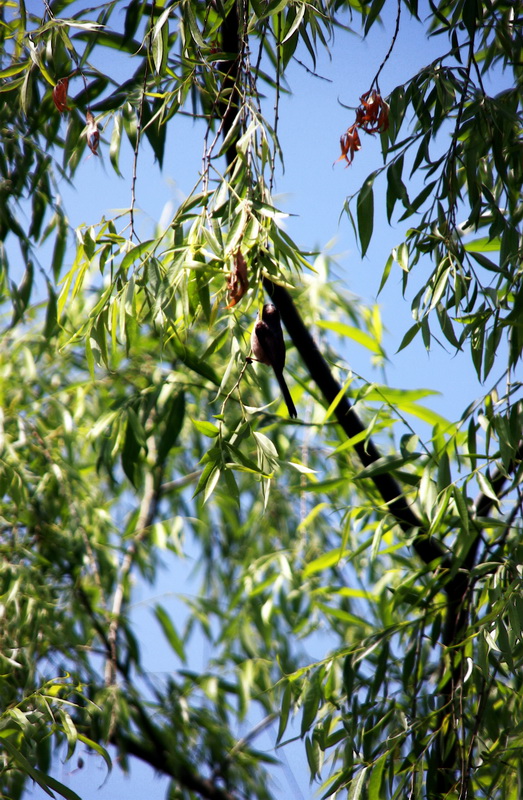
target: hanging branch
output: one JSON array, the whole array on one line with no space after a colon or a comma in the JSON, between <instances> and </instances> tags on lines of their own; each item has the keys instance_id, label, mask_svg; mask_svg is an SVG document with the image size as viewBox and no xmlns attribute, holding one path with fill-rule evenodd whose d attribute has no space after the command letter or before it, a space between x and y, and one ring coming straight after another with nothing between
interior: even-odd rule
<instances>
[{"instance_id":1,"label":"hanging branch","mask_svg":"<svg viewBox=\"0 0 523 800\"><path fill-rule=\"evenodd\" d=\"M221 34L223 51L229 55L228 59L222 63L224 76L220 93L220 102L217 108L224 141L226 140L232 128L237 115L240 102L240 88L239 83L242 43L242 28L238 11L238 3L234 1L221 26ZM236 154L236 142L233 138L226 151L226 162L229 167L232 163Z\"/></svg>"},{"instance_id":2,"label":"hanging branch","mask_svg":"<svg viewBox=\"0 0 523 800\"><path fill-rule=\"evenodd\" d=\"M371 85L371 90L375 85L379 94L379 77L382 71L390 57L395 46L397 38L399 34L401 15L401 10L402 4L401 0L397 0L397 12L394 31L389 48L381 64L380 65Z\"/></svg>"},{"instance_id":3,"label":"hanging branch","mask_svg":"<svg viewBox=\"0 0 523 800\"><path fill-rule=\"evenodd\" d=\"M151 469L146 472L144 480L144 489L134 535L122 561L119 572L117 585L113 598L111 613L111 620L107 637L109 652L105 669L105 680L107 686L115 683L117 674L118 662L117 642L120 623L120 619L125 593L125 586L133 565L140 544L148 534L157 512L161 496L161 487L163 472L163 466L159 464L155 470ZM147 443L149 454L157 454L154 439L151 435Z\"/></svg>"}]
</instances>

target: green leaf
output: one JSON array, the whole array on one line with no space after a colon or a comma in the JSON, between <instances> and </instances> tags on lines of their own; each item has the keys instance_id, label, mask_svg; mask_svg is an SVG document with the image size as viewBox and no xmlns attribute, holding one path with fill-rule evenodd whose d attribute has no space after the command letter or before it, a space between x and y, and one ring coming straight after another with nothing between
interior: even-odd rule
<instances>
[{"instance_id":1,"label":"green leaf","mask_svg":"<svg viewBox=\"0 0 523 800\"><path fill-rule=\"evenodd\" d=\"M384 5L385 0L372 0L368 9L364 28L365 36L368 34L370 29L376 20L379 19L379 15Z\"/></svg>"},{"instance_id":2,"label":"green leaf","mask_svg":"<svg viewBox=\"0 0 523 800\"><path fill-rule=\"evenodd\" d=\"M122 260L120 267L121 271L125 273L129 268L133 264L138 260L141 262L145 260L153 254L156 241L154 240L147 240L137 245L132 247L126 254Z\"/></svg>"},{"instance_id":3,"label":"green leaf","mask_svg":"<svg viewBox=\"0 0 523 800\"><path fill-rule=\"evenodd\" d=\"M349 338L365 347L374 353L381 354L382 350L377 341L371 336L360 329L341 322L334 321L318 320L316 323L317 326L324 329L331 330L341 336Z\"/></svg>"},{"instance_id":4,"label":"green leaf","mask_svg":"<svg viewBox=\"0 0 523 800\"><path fill-rule=\"evenodd\" d=\"M123 469L126 475L135 488L138 486L138 478L140 471L140 453L145 444L145 434L134 409L128 407L127 412L127 422L124 443L121 454L121 460Z\"/></svg>"},{"instance_id":5,"label":"green leaf","mask_svg":"<svg viewBox=\"0 0 523 800\"><path fill-rule=\"evenodd\" d=\"M199 420L191 418L191 422L198 431L207 437L213 438L219 436L220 432L219 428L214 424L204 420Z\"/></svg>"},{"instance_id":6,"label":"green leaf","mask_svg":"<svg viewBox=\"0 0 523 800\"><path fill-rule=\"evenodd\" d=\"M59 714L66 736L68 744L68 749L66 757L68 761L72 756L75 750L78 739L78 733L74 724L69 714L62 708L59 709Z\"/></svg>"},{"instance_id":7,"label":"green leaf","mask_svg":"<svg viewBox=\"0 0 523 800\"><path fill-rule=\"evenodd\" d=\"M151 50L153 63L157 74L161 75L164 73L168 55L168 38L169 34L168 23L168 18L171 11L171 6L163 11L154 27L151 38Z\"/></svg>"},{"instance_id":8,"label":"green leaf","mask_svg":"<svg viewBox=\"0 0 523 800\"><path fill-rule=\"evenodd\" d=\"M396 352L398 353L410 344L410 343L421 330L421 326L416 322L405 334Z\"/></svg>"},{"instance_id":9,"label":"green leaf","mask_svg":"<svg viewBox=\"0 0 523 800\"><path fill-rule=\"evenodd\" d=\"M163 607L157 603L154 608L154 613L170 646L183 663L186 663L186 657L183 642L178 634L171 618Z\"/></svg>"},{"instance_id":10,"label":"green leaf","mask_svg":"<svg viewBox=\"0 0 523 800\"><path fill-rule=\"evenodd\" d=\"M123 124L122 115L117 113L114 117L113 128L111 137L109 154L111 162L116 173L121 177L122 177L119 167L119 158L121 142L121 137Z\"/></svg>"},{"instance_id":11,"label":"green leaf","mask_svg":"<svg viewBox=\"0 0 523 800\"><path fill-rule=\"evenodd\" d=\"M287 683L284 690L281 703L279 724L276 742L278 744L281 740L286 729L289 717L292 698L292 691L291 684Z\"/></svg>"},{"instance_id":12,"label":"green leaf","mask_svg":"<svg viewBox=\"0 0 523 800\"><path fill-rule=\"evenodd\" d=\"M130 55L134 55L140 51L140 43L135 40L127 38L124 34L106 29L106 30L96 30L96 43L97 45L129 53ZM89 30L81 31L74 36L74 40L89 42L93 41L93 32Z\"/></svg>"},{"instance_id":13,"label":"green leaf","mask_svg":"<svg viewBox=\"0 0 523 800\"><path fill-rule=\"evenodd\" d=\"M347 800L358 800L362 795L364 787L366 775L369 767L365 767L359 771L356 777L351 780L347 796Z\"/></svg>"},{"instance_id":14,"label":"green leaf","mask_svg":"<svg viewBox=\"0 0 523 800\"><path fill-rule=\"evenodd\" d=\"M384 769L388 758L388 753L385 753L375 762L371 768L371 773L368 786L368 800L380 800L383 796L381 789L382 785Z\"/></svg>"},{"instance_id":15,"label":"green leaf","mask_svg":"<svg viewBox=\"0 0 523 800\"><path fill-rule=\"evenodd\" d=\"M482 252L499 252L501 248L501 241L499 237L487 238L489 237L481 237L465 243L464 248L467 252L473 253Z\"/></svg>"},{"instance_id":16,"label":"green leaf","mask_svg":"<svg viewBox=\"0 0 523 800\"><path fill-rule=\"evenodd\" d=\"M323 554L306 565L303 573L305 579L318 572L323 571L339 563L344 554L340 547Z\"/></svg>"},{"instance_id":17,"label":"green leaf","mask_svg":"<svg viewBox=\"0 0 523 800\"><path fill-rule=\"evenodd\" d=\"M371 175L365 182L360 190L357 200L357 220L362 256L366 254L372 235L373 230L374 208L373 185L375 175Z\"/></svg>"},{"instance_id":18,"label":"green leaf","mask_svg":"<svg viewBox=\"0 0 523 800\"><path fill-rule=\"evenodd\" d=\"M437 486L438 492L440 492L447 488L451 484L452 478L451 479L450 463L448 454L445 450L440 456L438 466L438 473Z\"/></svg>"},{"instance_id":19,"label":"green leaf","mask_svg":"<svg viewBox=\"0 0 523 800\"><path fill-rule=\"evenodd\" d=\"M163 432L158 445L158 463L162 464L167 456L170 450L175 444L182 429L185 415L185 395L182 390L168 400L169 409L165 421Z\"/></svg>"},{"instance_id":20,"label":"green leaf","mask_svg":"<svg viewBox=\"0 0 523 800\"><path fill-rule=\"evenodd\" d=\"M282 44L288 41L299 27L303 19L305 12L306 8L306 4L304 2L300 4L297 14L293 22L281 43Z\"/></svg>"},{"instance_id":21,"label":"green leaf","mask_svg":"<svg viewBox=\"0 0 523 800\"><path fill-rule=\"evenodd\" d=\"M303 709L301 727L301 736L303 737L315 721L322 697L321 688L315 674L308 683L303 701Z\"/></svg>"},{"instance_id":22,"label":"green leaf","mask_svg":"<svg viewBox=\"0 0 523 800\"><path fill-rule=\"evenodd\" d=\"M357 473L355 479L363 479L392 472L419 458L419 454L416 453L406 457L402 455L388 455L380 458Z\"/></svg>"},{"instance_id":23,"label":"green leaf","mask_svg":"<svg viewBox=\"0 0 523 800\"><path fill-rule=\"evenodd\" d=\"M384 268L379 288L377 294L379 295L384 287L387 281L391 271L394 260L391 254L388 258Z\"/></svg>"},{"instance_id":24,"label":"green leaf","mask_svg":"<svg viewBox=\"0 0 523 800\"><path fill-rule=\"evenodd\" d=\"M485 476L483 472L479 471L476 474L477 479L481 492L494 502L495 506L499 506L499 499L495 492L489 479Z\"/></svg>"},{"instance_id":25,"label":"green leaf","mask_svg":"<svg viewBox=\"0 0 523 800\"><path fill-rule=\"evenodd\" d=\"M199 47L205 47L205 43L201 35L194 12L192 0L184 0L183 5L184 19L187 21L190 34L195 43Z\"/></svg>"},{"instance_id":26,"label":"green leaf","mask_svg":"<svg viewBox=\"0 0 523 800\"><path fill-rule=\"evenodd\" d=\"M2 733L2 738L0 742L0 749L5 749L10 757L11 756L29 777L33 779L48 796L53 797L53 793L49 787L49 777L45 775L33 767L27 759L12 743L4 734L7 730ZM81 800L78 796L72 793L74 800Z\"/></svg>"},{"instance_id":27,"label":"green leaf","mask_svg":"<svg viewBox=\"0 0 523 800\"><path fill-rule=\"evenodd\" d=\"M4 69L0 70L0 79L5 79L24 71L30 67L30 61L18 62L20 63L13 64L8 67ZM11 82L11 88L15 88Z\"/></svg>"},{"instance_id":28,"label":"green leaf","mask_svg":"<svg viewBox=\"0 0 523 800\"><path fill-rule=\"evenodd\" d=\"M101 745L96 741L88 737L80 732L78 732L78 740L85 744L89 748L95 752L103 758L109 773L112 769L112 762L109 754L107 750Z\"/></svg>"}]
</instances>

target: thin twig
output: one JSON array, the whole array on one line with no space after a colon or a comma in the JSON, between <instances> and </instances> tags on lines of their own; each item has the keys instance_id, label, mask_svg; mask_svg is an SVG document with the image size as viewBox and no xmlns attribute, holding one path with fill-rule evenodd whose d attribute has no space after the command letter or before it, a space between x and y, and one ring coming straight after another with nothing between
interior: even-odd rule
<instances>
[{"instance_id":1,"label":"thin twig","mask_svg":"<svg viewBox=\"0 0 523 800\"><path fill-rule=\"evenodd\" d=\"M469 51L464 84L462 88L454 130L450 149L445 164L446 169L443 173L448 187L449 206L448 210L447 221L449 228L456 229L456 194L457 190L455 184L450 175L450 170L457 160L458 148L459 132L464 111L469 87L471 82L471 71L472 67L475 62L474 57L475 30L470 38L469 47Z\"/></svg>"},{"instance_id":2,"label":"thin twig","mask_svg":"<svg viewBox=\"0 0 523 800\"><path fill-rule=\"evenodd\" d=\"M133 167L131 183L130 229L129 237L131 241L135 237L139 242L139 238L136 234L135 227L136 188L137 178L137 167L142 128L143 112L147 87L149 63L149 59L151 55L153 18L155 5L153 2L151 8L150 29L147 35L147 47L145 61L143 83L138 112L136 135L133 157Z\"/></svg>"},{"instance_id":3,"label":"thin twig","mask_svg":"<svg viewBox=\"0 0 523 800\"><path fill-rule=\"evenodd\" d=\"M303 62L295 56L293 56L293 60L305 70L309 74L314 77L326 82L332 83L334 81L312 70Z\"/></svg>"},{"instance_id":4,"label":"thin twig","mask_svg":"<svg viewBox=\"0 0 523 800\"><path fill-rule=\"evenodd\" d=\"M164 483L159 488L160 495L162 496L181 489L188 485L197 481L201 475L203 470L196 470L180 478Z\"/></svg>"},{"instance_id":5,"label":"thin twig","mask_svg":"<svg viewBox=\"0 0 523 800\"><path fill-rule=\"evenodd\" d=\"M277 142L277 138L279 115L280 89L281 56L281 41L276 41L276 56L277 60L276 67L276 83L274 107L274 138ZM270 176L269 188L271 195L273 190L275 173L275 161L273 161ZM281 38L282 22L282 17L281 12L278 15L278 38Z\"/></svg>"},{"instance_id":6,"label":"thin twig","mask_svg":"<svg viewBox=\"0 0 523 800\"><path fill-rule=\"evenodd\" d=\"M248 365L251 363L251 359L248 357L245 361L243 365L237 380L235 384L227 394L224 399L221 409L221 414L223 414L225 410L226 405L228 401L234 392L239 386L246 370Z\"/></svg>"},{"instance_id":7,"label":"thin twig","mask_svg":"<svg viewBox=\"0 0 523 800\"><path fill-rule=\"evenodd\" d=\"M389 49L386 54L375 76L371 85L371 89L375 84L379 93L379 85L378 80L380 74L391 55L393 50L399 33L401 14L401 8L402 4L401 0L397 0L397 13L396 17L395 28Z\"/></svg>"}]
</instances>

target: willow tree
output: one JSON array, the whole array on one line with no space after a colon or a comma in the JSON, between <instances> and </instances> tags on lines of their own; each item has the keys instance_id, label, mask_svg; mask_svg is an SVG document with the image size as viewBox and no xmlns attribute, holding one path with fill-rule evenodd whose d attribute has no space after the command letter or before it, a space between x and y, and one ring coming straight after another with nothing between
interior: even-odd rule
<instances>
[{"instance_id":1,"label":"willow tree","mask_svg":"<svg viewBox=\"0 0 523 800\"><path fill-rule=\"evenodd\" d=\"M364 95L353 98L353 121L341 136L341 160L361 159L369 135L380 139L384 161L344 205L364 254L373 238L374 204L383 202L389 220L405 220L405 239L392 253L382 252L383 284L394 270L408 287L411 276L425 275L401 346L421 335L427 348L435 337L468 354L485 393L449 421L425 412L433 427L425 441L405 419L424 395L355 380L327 337L320 353L311 332L321 319L384 352L377 314L343 296L280 226L272 192L280 167L278 128L282 93L296 52L311 59L335 46L334 29L349 24L372 38L385 2L237 2L104 3L93 9L45 2L3 4L1 11L1 285L4 315L1 362L1 796L18 798L32 780L45 792L77 796L51 775L53 754L66 745L69 758L85 743L108 763L142 759L170 779L170 797L270 798L273 762L290 739L300 738L312 780L326 797L348 790L350 798L515 798L521 796L522 715L521 387L515 373L521 352L522 27L514 3L441 0L423 11L425 33L440 42L442 55L384 96L381 85L404 19L419 15L416 0L397 1L388 52ZM141 241L136 229L137 164L147 146L162 166L167 133L184 114L197 118L205 158L193 191L163 228ZM172 651L172 670L166 679L147 673L131 612L136 582L155 582L165 551L182 562L187 539L197 548L201 582L181 622L160 603L150 609ZM118 174L122 138L131 141L131 208L71 231L59 191L85 157L105 153ZM278 308L287 338L289 381L299 419L289 420L268 369L251 363L250 334L257 312L268 299ZM209 657L203 671L191 664L191 637L204 637ZM257 721L273 727L277 751L257 750ZM111 74L111 52L128 53L126 80ZM490 75L503 72L506 90L489 95Z\"/></svg>"}]
</instances>

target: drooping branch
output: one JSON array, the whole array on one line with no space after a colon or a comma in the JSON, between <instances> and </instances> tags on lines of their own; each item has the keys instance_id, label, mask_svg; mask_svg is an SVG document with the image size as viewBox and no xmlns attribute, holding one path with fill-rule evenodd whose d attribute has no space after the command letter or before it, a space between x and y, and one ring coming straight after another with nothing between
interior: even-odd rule
<instances>
[{"instance_id":1,"label":"drooping branch","mask_svg":"<svg viewBox=\"0 0 523 800\"><path fill-rule=\"evenodd\" d=\"M141 726L148 738L140 738L136 735L119 732L114 736L114 743L120 746L126 753L135 757L146 763L161 774L169 776L189 792L194 792L206 800L238 800L238 796L223 788L209 778L205 777L194 769L189 763L171 752L158 729L145 714L142 709L138 707Z\"/></svg>"},{"instance_id":2,"label":"drooping branch","mask_svg":"<svg viewBox=\"0 0 523 800\"><path fill-rule=\"evenodd\" d=\"M329 406L340 394L341 388L300 316L287 290L265 278L264 285L267 292L278 308L283 322L310 375L320 390ZM427 537L422 522L409 505L399 484L390 473L373 474L372 480L391 513L403 531L411 533L414 529L418 531L413 543L414 548L424 563L428 564L445 558L446 552L436 540ZM335 409L336 418L349 439L365 432L365 427L346 397L341 395ZM367 438L353 445L364 467L374 464L382 457L380 452L371 439Z\"/></svg>"},{"instance_id":3,"label":"drooping branch","mask_svg":"<svg viewBox=\"0 0 523 800\"><path fill-rule=\"evenodd\" d=\"M221 63L224 76L220 93L222 99L218 107L223 138L226 141L238 112L240 96L239 86L240 60L242 45L241 25L237 2L234 2L224 19L221 28L222 48L229 58ZM233 139L226 152L226 160L229 167L236 155L236 143Z\"/></svg>"}]
</instances>

